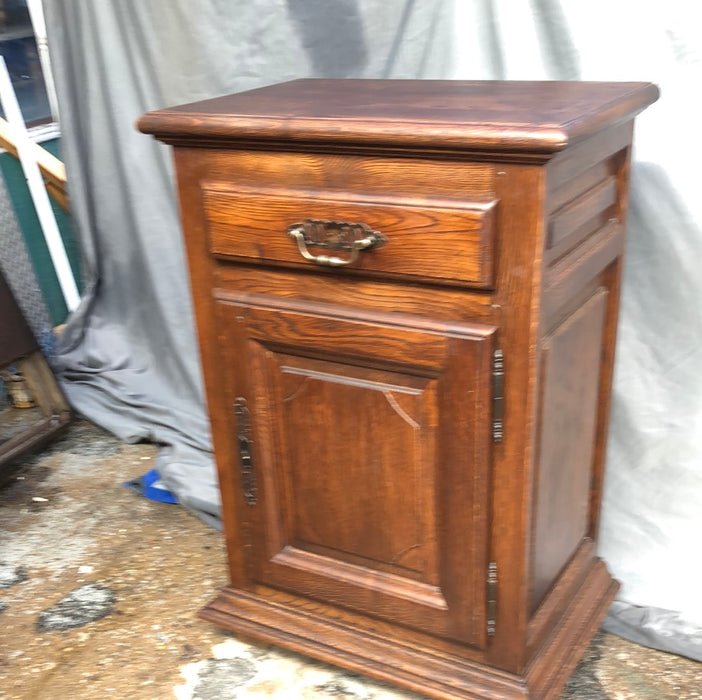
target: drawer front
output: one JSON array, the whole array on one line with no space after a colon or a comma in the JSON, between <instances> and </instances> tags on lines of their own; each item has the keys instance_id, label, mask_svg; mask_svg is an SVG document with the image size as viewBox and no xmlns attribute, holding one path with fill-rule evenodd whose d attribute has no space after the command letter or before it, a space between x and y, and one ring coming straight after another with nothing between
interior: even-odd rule
<instances>
[{"instance_id":1,"label":"drawer front","mask_svg":"<svg viewBox=\"0 0 702 700\"><path fill-rule=\"evenodd\" d=\"M494 278L495 200L490 198L467 202L452 200L419 200L415 198L365 195L361 202L339 192L308 192L234 188L226 182L208 181L202 187L203 205L208 232L210 252L216 256L236 259L243 262L325 269L329 269L303 257L296 242L288 233L289 229L306 220L363 224L382 235L385 240L382 245L362 251L351 264L343 266L344 273L380 277L412 279L452 285L492 288ZM312 256L326 255L348 260L351 252L308 243L308 251Z\"/></svg>"}]
</instances>

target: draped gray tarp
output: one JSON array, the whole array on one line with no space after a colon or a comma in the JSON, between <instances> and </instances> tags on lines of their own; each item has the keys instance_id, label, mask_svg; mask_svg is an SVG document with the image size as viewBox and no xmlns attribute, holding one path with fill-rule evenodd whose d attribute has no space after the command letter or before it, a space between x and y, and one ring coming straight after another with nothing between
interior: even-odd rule
<instances>
[{"instance_id":1,"label":"draped gray tarp","mask_svg":"<svg viewBox=\"0 0 702 700\"><path fill-rule=\"evenodd\" d=\"M607 625L625 636L702 659L702 567L698 541L702 532L702 274L702 198L693 168L702 161L694 108L702 81L700 24L695 3L622 0L501 2L484 0L212 0L44 0L59 98L65 156L75 223L83 249L88 292L61 339L57 363L68 398L83 414L129 441L148 439L164 444L157 464L164 480L185 506L216 526L219 504L205 413L191 307L168 149L134 130L134 121L145 111L300 77L387 77L416 78L642 80L661 85L663 100L639 118L632 180L630 236L624 289L600 552L624 587Z\"/></svg>"}]
</instances>

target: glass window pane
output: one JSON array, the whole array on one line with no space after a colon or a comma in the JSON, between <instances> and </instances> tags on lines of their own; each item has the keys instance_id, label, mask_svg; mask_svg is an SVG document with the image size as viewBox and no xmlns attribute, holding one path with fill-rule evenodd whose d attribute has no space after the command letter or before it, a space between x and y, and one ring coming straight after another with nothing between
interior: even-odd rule
<instances>
[{"instance_id":1,"label":"glass window pane","mask_svg":"<svg viewBox=\"0 0 702 700\"><path fill-rule=\"evenodd\" d=\"M0 0L0 54L4 57L24 118L28 125L51 121L52 117L34 34L25 0ZM5 116L0 106L0 116Z\"/></svg>"}]
</instances>

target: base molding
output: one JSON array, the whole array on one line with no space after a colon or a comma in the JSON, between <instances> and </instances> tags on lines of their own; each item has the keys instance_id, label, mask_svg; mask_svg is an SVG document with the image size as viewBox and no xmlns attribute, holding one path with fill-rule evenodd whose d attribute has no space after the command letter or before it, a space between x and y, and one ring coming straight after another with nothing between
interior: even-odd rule
<instances>
[{"instance_id":1,"label":"base molding","mask_svg":"<svg viewBox=\"0 0 702 700\"><path fill-rule=\"evenodd\" d=\"M482 664L428 649L411 646L401 640L381 636L310 611L282 604L248 592L227 587L199 614L202 618L248 637L269 643L441 700L510 700L555 699L580 659L606 612L619 587L600 561L591 570L565 612L560 622L533 658L523 677Z\"/></svg>"},{"instance_id":2,"label":"base molding","mask_svg":"<svg viewBox=\"0 0 702 700\"><path fill-rule=\"evenodd\" d=\"M545 640L541 647L529 664L525 676L532 698L555 699L575 669L600 625L619 589L619 583L611 577L604 563L598 559L567 607L559 623Z\"/></svg>"}]
</instances>

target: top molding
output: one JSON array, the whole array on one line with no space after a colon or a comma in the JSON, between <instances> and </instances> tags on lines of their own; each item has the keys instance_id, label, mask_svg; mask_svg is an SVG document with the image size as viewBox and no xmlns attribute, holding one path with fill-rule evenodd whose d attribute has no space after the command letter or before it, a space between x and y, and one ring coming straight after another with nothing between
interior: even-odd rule
<instances>
[{"instance_id":1,"label":"top molding","mask_svg":"<svg viewBox=\"0 0 702 700\"><path fill-rule=\"evenodd\" d=\"M363 147L384 149L526 154L547 157L607 127L630 120L659 97L659 89L651 83L491 81L379 80L345 80L303 79L148 113L139 119L137 128L173 145L216 145L219 141L273 146L303 144L326 148Z\"/></svg>"}]
</instances>

